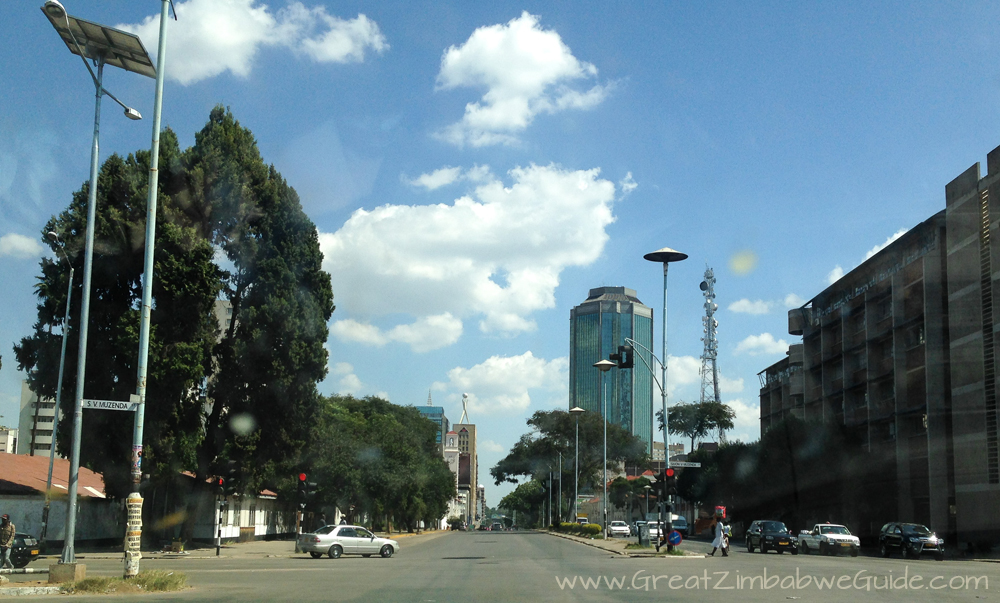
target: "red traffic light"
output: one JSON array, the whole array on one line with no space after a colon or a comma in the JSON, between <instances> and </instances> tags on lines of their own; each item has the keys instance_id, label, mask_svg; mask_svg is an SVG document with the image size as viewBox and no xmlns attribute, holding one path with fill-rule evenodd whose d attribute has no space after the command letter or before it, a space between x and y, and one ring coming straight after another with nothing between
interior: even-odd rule
<instances>
[{"instance_id":1,"label":"red traffic light","mask_svg":"<svg viewBox=\"0 0 1000 603\"><path fill-rule=\"evenodd\" d=\"M307 478L307 475L304 473L300 473L298 476L299 483L300 482L305 482Z\"/></svg>"},{"instance_id":2,"label":"red traffic light","mask_svg":"<svg viewBox=\"0 0 1000 603\"><path fill-rule=\"evenodd\" d=\"M217 483L219 486L223 486L224 484L224 480L222 477L218 477L220 478L217 478Z\"/></svg>"},{"instance_id":3,"label":"red traffic light","mask_svg":"<svg viewBox=\"0 0 1000 603\"><path fill-rule=\"evenodd\" d=\"M675 470L672 468L666 468L664 474L667 477L673 477L675 474Z\"/></svg>"}]
</instances>

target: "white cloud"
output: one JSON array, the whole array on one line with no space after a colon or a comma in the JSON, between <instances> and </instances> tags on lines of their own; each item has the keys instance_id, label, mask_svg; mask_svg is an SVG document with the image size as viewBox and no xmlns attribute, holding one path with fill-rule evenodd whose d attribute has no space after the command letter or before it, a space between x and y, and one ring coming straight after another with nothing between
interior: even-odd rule
<instances>
[{"instance_id":1,"label":"white cloud","mask_svg":"<svg viewBox=\"0 0 1000 603\"><path fill-rule=\"evenodd\" d=\"M745 442L750 442L758 440L760 436L760 416L759 405L752 405L745 402L741 399L732 399L724 402L735 411L734 428L726 432L727 440L732 441L739 440Z\"/></svg>"},{"instance_id":2,"label":"white cloud","mask_svg":"<svg viewBox=\"0 0 1000 603\"><path fill-rule=\"evenodd\" d=\"M477 165L463 172L462 168L447 166L429 173L422 174L414 179L408 179L404 176L401 180L412 186L425 188L429 192L462 180L478 183L488 180L493 176L488 165Z\"/></svg>"},{"instance_id":3,"label":"white cloud","mask_svg":"<svg viewBox=\"0 0 1000 603\"><path fill-rule=\"evenodd\" d=\"M444 167L427 174L423 174L415 179L411 180L404 179L409 185L423 187L430 191L456 182L460 176L462 171L460 167Z\"/></svg>"},{"instance_id":4,"label":"white cloud","mask_svg":"<svg viewBox=\"0 0 1000 603\"><path fill-rule=\"evenodd\" d=\"M468 103L462 120L446 128L439 136L452 144L479 146L517 142L516 134L526 128L538 113L555 113L568 109L586 109L601 103L608 93L608 86L597 85L584 92L570 88L571 81L596 77L597 69L593 64L579 61L554 30L541 29L538 16L523 12L521 16L507 23L481 27L475 30L463 45L450 47L444 52L437 80L437 89L452 89L462 87L487 88L480 101Z\"/></svg>"},{"instance_id":5,"label":"white cloud","mask_svg":"<svg viewBox=\"0 0 1000 603\"><path fill-rule=\"evenodd\" d=\"M613 222L614 184L598 178L599 170L569 171L554 165L511 169L512 186L506 187L494 176L451 204L416 206L384 205L371 210L358 209L336 233L319 235L326 269L338 288L338 309L352 318L334 323L332 331L341 338L381 345L393 339L410 343L421 337L410 328L383 332L370 324L374 317L406 315L417 317L445 317L434 324L426 324L423 333L443 326L445 344L457 340L462 319L480 315L479 329L506 335L535 329L530 314L555 305L554 293L562 270L570 266L587 266L600 256L608 239L606 227Z\"/></svg>"},{"instance_id":6,"label":"white cloud","mask_svg":"<svg viewBox=\"0 0 1000 603\"><path fill-rule=\"evenodd\" d=\"M808 301L794 293L789 293L784 299L784 305L788 308L795 308L800 307Z\"/></svg>"},{"instance_id":7,"label":"white cloud","mask_svg":"<svg viewBox=\"0 0 1000 603\"><path fill-rule=\"evenodd\" d=\"M436 382L433 387L437 390L451 391L448 400L458 401L463 393L468 393L470 420L476 422L475 415L511 414L528 409L532 402L529 390L542 390L550 392L549 397L554 397L564 404L568 385L568 358L564 357L548 361L536 357L530 351L518 356L493 356L481 363L470 368L456 367L448 372L449 382Z\"/></svg>"},{"instance_id":8,"label":"white cloud","mask_svg":"<svg viewBox=\"0 0 1000 603\"><path fill-rule=\"evenodd\" d=\"M620 181L619 180L619 185L622 191L622 195L623 197L629 194L637 188L638 184L634 180L631 172L627 172L626 176Z\"/></svg>"},{"instance_id":9,"label":"white cloud","mask_svg":"<svg viewBox=\"0 0 1000 603\"><path fill-rule=\"evenodd\" d=\"M827 276L827 280L828 284L833 284L844 276L844 269L838 264L830 272Z\"/></svg>"},{"instance_id":10,"label":"white cloud","mask_svg":"<svg viewBox=\"0 0 1000 603\"><path fill-rule=\"evenodd\" d=\"M869 259L888 246L893 242L908 232L909 229L905 228L901 228L891 236L887 237L886 241L880 245L876 245L866 253L865 260Z\"/></svg>"},{"instance_id":11,"label":"white cloud","mask_svg":"<svg viewBox=\"0 0 1000 603\"><path fill-rule=\"evenodd\" d=\"M7 256L24 259L37 258L43 253L44 248L36 239L26 236L14 233L10 233L0 237L0 257Z\"/></svg>"},{"instance_id":12,"label":"white cloud","mask_svg":"<svg viewBox=\"0 0 1000 603\"><path fill-rule=\"evenodd\" d=\"M746 298L744 298L731 303L728 307L729 311L754 315L761 315L769 313L774 303L762 300L756 300L752 301Z\"/></svg>"},{"instance_id":13,"label":"white cloud","mask_svg":"<svg viewBox=\"0 0 1000 603\"><path fill-rule=\"evenodd\" d=\"M307 8L300 2L293 2L275 13L256 0L191 0L176 3L180 19L169 24L169 58L166 75L185 86L229 71L240 78L249 76L256 53L261 47L272 46L288 48L319 63L363 62L367 50L381 53L388 49L388 45L377 24L362 14L348 20L329 15L324 7ZM159 32L159 15L147 16L140 24L120 24L115 27L139 35L149 51L156 52Z\"/></svg>"},{"instance_id":14,"label":"white cloud","mask_svg":"<svg viewBox=\"0 0 1000 603\"><path fill-rule=\"evenodd\" d=\"M777 340L769 333L762 333L762 334L749 336L737 344L735 351L737 354L744 353L754 356L761 355L766 355L783 354L787 352L789 344L783 340Z\"/></svg>"},{"instance_id":15,"label":"white cloud","mask_svg":"<svg viewBox=\"0 0 1000 603\"><path fill-rule=\"evenodd\" d=\"M668 355L667 368L668 366L667 381L667 387L668 395L673 395L679 387L696 383L700 383L700 371L701 363L700 359L690 356L682 356L680 357ZM678 402L675 399L672 403Z\"/></svg>"},{"instance_id":16,"label":"white cloud","mask_svg":"<svg viewBox=\"0 0 1000 603\"><path fill-rule=\"evenodd\" d=\"M744 387L744 378L730 379L720 374L719 381L719 388L721 393L739 393L743 391Z\"/></svg>"},{"instance_id":17,"label":"white cloud","mask_svg":"<svg viewBox=\"0 0 1000 603\"><path fill-rule=\"evenodd\" d=\"M492 440L487 439L477 444L477 450L482 451L497 453L504 452L506 449L501 445L497 443Z\"/></svg>"},{"instance_id":18,"label":"white cloud","mask_svg":"<svg viewBox=\"0 0 1000 603\"><path fill-rule=\"evenodd\" d=\"M462 321L447 313L422 317L410 324L398 325L386 331L370 324L348 319L337 321L331 325L331 333L343 341L353 342L380 347L391 341L395 341L408 344L417 354L452 345L459 339L463 330Z\"/></svg>"},{"instance_id":19,"label":"white cloud","mask_svg":"<svg viewBox=\"0 0 1000 603\"><path fill-rule=\"evenodd\" d=\"M338 362L331 367L330 372L334 375L338 377L338 393L343 394L356 394L362 389L363 385L359 378L354 373L354 367L350 363L344 362Z\"/></svg>"}]
</instances>

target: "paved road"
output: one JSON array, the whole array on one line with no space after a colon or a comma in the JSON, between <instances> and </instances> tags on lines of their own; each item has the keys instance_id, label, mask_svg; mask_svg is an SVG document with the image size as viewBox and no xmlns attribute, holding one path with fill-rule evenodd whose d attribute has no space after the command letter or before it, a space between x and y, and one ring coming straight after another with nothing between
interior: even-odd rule
<instances>
[{"instance_id":1,"label":"paved road","mask_svg":"<svg viewBox=\"0 0 1000 603\"><path fill-rule=\"evenodd\" d=\"M1000 564L974 562L807 556L750 553L737 549L727 558L628 558L538 532L445 532L400 540L404 549L391 559L346 557L337 560L292 556L264 558L171 559L145 561L143 567L184 571L194 588L180 594L143 596L142 601L390 601L487 603L497 601L698 601L768 601L793 599L814 602L954 601L972 602L1000 598ZM88 560L88 575L120 575L121 563L111 560ZM692 550L711 550L704 542L686 543ZM96 598L73 598L84 602Z\"/></svg>"}]
</instances>

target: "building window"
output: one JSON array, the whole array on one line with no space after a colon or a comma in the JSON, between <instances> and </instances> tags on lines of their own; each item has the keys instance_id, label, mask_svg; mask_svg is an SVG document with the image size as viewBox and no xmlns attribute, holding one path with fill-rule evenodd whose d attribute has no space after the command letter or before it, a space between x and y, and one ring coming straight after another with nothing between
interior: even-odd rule
<instances>
[{"instance_id":1,"label":"building window","mask_svg":"<svg viewBox=\"0 0 1000 603\"><path fill-rule=\"evenodd\" d=\"M238 499L234 499L233 506L234 517L233 520L234 525L238 527L242 527L241 506L241 500L237 498Z\"/></svg>"},{"instance_id":2,"label":"building window","mask_svg":"<svg viewBox=\"0 0 1000 603\"><path fill-rule=\"evenodd\" d=\"M256 526L256 504L252 503L249 508L249 526Z\"/></svg>"},{"instance_id":3,"label":"building window","mask_svg":"<svg viewBox=\"0 0 1000 603\"><path fill-rule=\"evenodd\" d=\"M47 451L51 449L51 444L36 444L35 446L35 450L42 450Z\"/></svg>"},{"instance_id":4,"label":"building window","mask_svg":"<svg viewBox=\"0 0 1000 603\"><path fill-rule=\"evenodd\" d=\"M233 312L233 308L232 307L228 307L227 306L226 311L227 316L231 316Z\"/></svg>"}]
</instances>

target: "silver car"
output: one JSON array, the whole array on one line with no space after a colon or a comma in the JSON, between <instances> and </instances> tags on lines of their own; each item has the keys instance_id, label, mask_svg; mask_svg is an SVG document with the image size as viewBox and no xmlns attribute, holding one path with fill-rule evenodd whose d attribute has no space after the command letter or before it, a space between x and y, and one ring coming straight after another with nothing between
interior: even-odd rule
<instances>
[{"instance_id":1,"label":"silver car","mask_svg":"<svg viewBox=\"0 0 1000 603\"><path fill-rule=\"evenodd\" d=\"M338 558L344 554L357 554L367 557L377 554L384 558L390 557L399 550L399 543L395 540L378 537L364 527L351 525L327 525L311 533L306 533L299 535L298 541L300 549L304 552L308 552L314 558L318 558L325 554L334 559Z\"/></svg>"}]
</instances>

